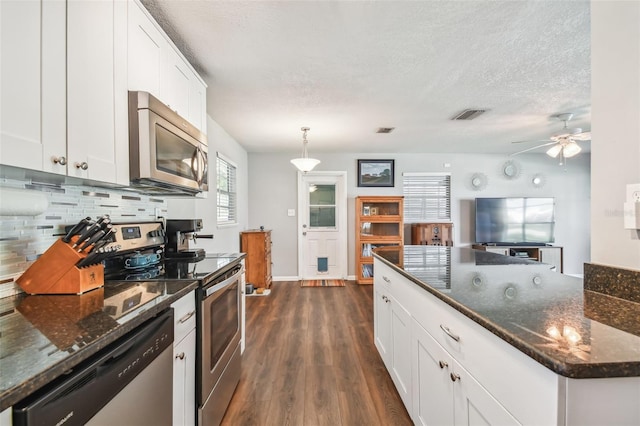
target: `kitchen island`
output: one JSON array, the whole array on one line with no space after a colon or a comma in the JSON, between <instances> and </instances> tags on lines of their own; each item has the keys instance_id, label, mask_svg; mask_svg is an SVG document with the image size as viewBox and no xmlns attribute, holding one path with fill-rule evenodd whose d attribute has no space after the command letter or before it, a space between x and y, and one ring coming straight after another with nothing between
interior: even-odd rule
<instances>
[{"instance_id":1,"label":"kitchen island","mask_svg":"<svg viewBox=\"0 0 640 426\"><path fill-rule=\"evenodd\" d=\"M624 290L614 296L583 288L581 279L553 272L547 264L463 248L417 246L405 246L396 253L379 252L374 255L374 319L376 345L414 422L419 424L431 421L448 423L480 415L489 423L524 424L640 424L640 301L623 299Z\"/></svg>"}]
</instances>

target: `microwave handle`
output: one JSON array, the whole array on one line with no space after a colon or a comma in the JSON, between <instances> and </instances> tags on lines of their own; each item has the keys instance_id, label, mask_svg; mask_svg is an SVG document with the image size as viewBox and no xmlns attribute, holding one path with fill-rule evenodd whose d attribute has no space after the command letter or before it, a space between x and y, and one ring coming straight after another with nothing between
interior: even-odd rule
<instances>
[{"instance_id":1,"label":"microwave handle","mask_svg":"<svg viewBox=\"0 0 640 426\"><path fill-rule=\"evenodd\" d=\"M207 174L208 170L208 157L207 153L203 150L199 148L198 149L198 150L201 156L202 160L201 176L198 180L198 184L201 188L202 187L204 179Z\"/></svg>"}]
</instances>

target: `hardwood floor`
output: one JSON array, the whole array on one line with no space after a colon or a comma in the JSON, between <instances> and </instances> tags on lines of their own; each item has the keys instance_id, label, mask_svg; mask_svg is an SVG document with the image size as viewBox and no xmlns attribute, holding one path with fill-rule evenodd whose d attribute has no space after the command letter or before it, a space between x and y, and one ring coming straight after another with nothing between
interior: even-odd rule
<instances>
[{"instance_id":1,"label":"hardwood floor","mask_svg":"<svg viewBox=\"0 0 640 426\"><path fill-rule=\"evenodd\" d=\"M246 297L246 349L243 356L241 380L223 420L224 425L411 425L411 421L374 345L372 286L360 286L349 280L346 287L300 287L297 282L274 282L270 296Z\"/></svg>"}]
</instances>

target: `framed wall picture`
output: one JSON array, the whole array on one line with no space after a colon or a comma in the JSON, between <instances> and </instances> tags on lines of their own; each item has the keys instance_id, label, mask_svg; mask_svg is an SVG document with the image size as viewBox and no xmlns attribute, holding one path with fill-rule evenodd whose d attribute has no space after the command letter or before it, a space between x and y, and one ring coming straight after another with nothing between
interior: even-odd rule
<instances>
[{"instance_id":1,"label":"framed wall picture","mask_svg":"<svg viewBox=\"0 0 640 426\"><path fill-rule=\"evenodd\" d=\"M394 187L394 160L370 160L358 159L358 187Z\"/></svg>"}]
</instances>

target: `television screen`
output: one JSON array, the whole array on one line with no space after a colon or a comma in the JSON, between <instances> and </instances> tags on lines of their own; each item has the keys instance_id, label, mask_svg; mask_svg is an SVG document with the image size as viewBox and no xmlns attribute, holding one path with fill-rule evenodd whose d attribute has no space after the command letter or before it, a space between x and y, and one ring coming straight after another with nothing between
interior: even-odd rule
<instances>
[{"instance_id":1,"label":"television screen","mask_svg":"<svg viewBox=\"0 0 640 426\"><path fill-rule=\"evenodd\" d=\"M475 234L477 243L554 243L554 209L555 203L554 198L513 198L476 198L475 208Z\"/></svg>"}]
</instances>

